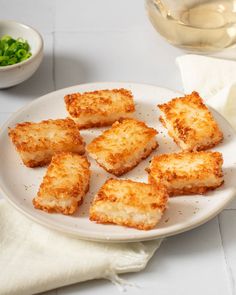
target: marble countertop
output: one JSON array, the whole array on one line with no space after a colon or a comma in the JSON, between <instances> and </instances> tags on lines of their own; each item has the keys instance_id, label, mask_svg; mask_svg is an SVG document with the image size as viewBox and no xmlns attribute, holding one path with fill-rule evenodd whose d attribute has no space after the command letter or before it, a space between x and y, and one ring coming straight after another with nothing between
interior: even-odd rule
<instances>
[{"instance_id":1,"label":"marble countertop","mask_svg":"<svg viewBox=\"0 0 236 295\"><path fill-rule=\"evenodd\" d=\"M103 81L123 81L153 84L175 90L182 91L181 79L179 71L175 62L176 57L186 53L169 45L158 35L150 24L146 16L143 0L71 0L67 1L59 0L43 0L39 1L21 0L1 0L0 19L11 19L31 25L39 30L44 38L45 46L45 56L40 67L31 79L15 87L0 91L0 125L14 112L37 97L60 88L83 83ZM173 237L167 238L151 260L146 269L138 273L123 275L121 277L135 284L132 288L127 286L126 295L151 294L168 295L166 294L195 295L203 294L212 295L227 295L236 294L235 286L236 274L236 253L235 249L236 241L236 201L214 219L194 230ZM96 280L62 288L48 292L43 294L52 295L81 294L85 295L96 294L121 294L119 289L109 281L103 280ZM235 53L231 50L230 58L234 58Z\"/></svg>"}]
</instances>

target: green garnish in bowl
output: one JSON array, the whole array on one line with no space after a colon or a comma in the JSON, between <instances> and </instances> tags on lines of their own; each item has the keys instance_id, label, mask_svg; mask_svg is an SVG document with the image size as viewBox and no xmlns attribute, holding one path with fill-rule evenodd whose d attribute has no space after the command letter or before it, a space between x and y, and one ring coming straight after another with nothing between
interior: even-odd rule
<instances>
[{"instance_id":1,"label":"green garnish in bowl","mask_svg":"<svg viewBox=\"0 0 236 295\"><path fill-rule=\"evenodd\" d=\"M27 41L22 39L22 38L15 39L10 36L6 35L0 38L0 66L6 66L15 64L23 61L31 57L30 47Z\"/></svg>"}]
</instances>

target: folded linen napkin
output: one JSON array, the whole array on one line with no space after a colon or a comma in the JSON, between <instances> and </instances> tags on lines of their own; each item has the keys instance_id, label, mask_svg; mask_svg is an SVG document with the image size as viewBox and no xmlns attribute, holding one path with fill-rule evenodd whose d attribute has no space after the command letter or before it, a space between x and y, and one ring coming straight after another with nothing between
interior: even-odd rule
<instances>
[{"instance_id":1,"label":"folded linen napkin","mask_svg":"<svg viewBox=\"0 0 236 295\"><path fill-rule=\"evenodd\" d=\"M133 272L138 271L144 268L156 249L160 246L161 240L156 240L148 242L122 243L113 244L92 242L80 240L43 227L29 220L13 208L4 200L0 200L0 294L9 295L24 295L33 294L71 284L93 279L102 278L107 278L116 282L118 278L117 273Z\"/></svg>"},{"instance_id":2,"label":"folded linen napkin","mask_svg":"<svg viewBox=\"0 0 236 295\"><path fill-rule=\"evenodd\" d=\"M219 111L231 124L236 130L236 61L221 59L197 55L189 54L177 57L176 62L180 69L185 93L190 93L194 90L198 91L202 97L206 100L207 104Z\"/></svg>"}]
</instances>

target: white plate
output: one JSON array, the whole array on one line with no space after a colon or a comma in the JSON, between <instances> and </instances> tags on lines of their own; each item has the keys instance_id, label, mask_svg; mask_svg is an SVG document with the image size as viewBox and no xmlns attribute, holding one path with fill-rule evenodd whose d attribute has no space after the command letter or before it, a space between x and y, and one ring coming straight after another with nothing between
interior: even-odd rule
<instances>
[{"instance_id":1,"label":"white plate","mask_svg":"<svg viewBox=\"0 0 236 295\"><path fill-rule=\"evenodd\" d=\"M162 153L169 153L179 150L175 143L169 138L165 130L158 121L158 111L156 105L180 95L169 90L148 85L125 83L93 83L66 88L46 95L34 101L12 116L1 129L0 134L0 186L4 196L16 208L30 218L43 225L84 239L102 241L130 241L147 240L176 234L193 228L202 224L217 215L233 198L235 194L236 166L236 137L232 128L215 110L213 113L224 134L224 141L214 149L223 153L224 161L225 184L217 190L209 192L204 196L195 195L174 197L170 199L168 208L161 221L155 229L147 231L138 230L114 225L102 225L89 221L88 216L89 205L95 193L104 181L111 176L95 164L93 160L89 158L91 162L92 176L90 190L86 197L83 205L74 216L66 216L59 214L49 214L33 208L32 199L36 194L46 168L37 168L31 169L24 166L7 135L8 127L13 127L16 123L26 121L38 121L51 118L62 118L67 116L63 99L64 95L69 93L89 91L97 89L127 88L131 90L134 96L136 105L136 118L142 120L159 131L157 138L160 146L152 155ZM147 182L147 174L144 169L148 166L151 156L122 177ZM102 129L89 129L81 132L88 144L95 136L101 133Z\"/></svg>"}]
</instances>

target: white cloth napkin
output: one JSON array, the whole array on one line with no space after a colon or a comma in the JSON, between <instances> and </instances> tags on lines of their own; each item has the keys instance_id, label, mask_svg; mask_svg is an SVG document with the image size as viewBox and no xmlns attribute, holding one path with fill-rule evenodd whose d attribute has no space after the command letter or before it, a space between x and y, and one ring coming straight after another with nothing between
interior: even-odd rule
<instances>
[{"instance_id":1,"label":"white cloth napkin","mask_svg":"<svg viewBox=\"0 0 236 295\"><path fill-rule=\"evenodd\" d=\"M119 284L119 277L115 274L120 273L139 271L144 268L156 249L160 246L161 240L156 240L144 243L138 242L132 243L114 244L90 242L66 236L58 232L47 229L29 220L13 208L4 200L0 200L0 295L24 295L33 294L60 287L66 285L88 280L100 278L107 278Z\"/></svg>"},{"instance_id":2,"label":"white cloth napkin","mask_svg":"<svg viewBox=\"0 0 236 295\"><path fill-rule=\"evenodd\" d=\"M185 93L190 93L194 90L198 91L203 98L212 107L219 111L230 123L236 130L236 62L231 60L227 60L197 55L190 54L181 56L176 59L177 65L179 66L182 78L184 90Z\"/></svg>"}]
</instances>

